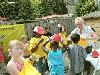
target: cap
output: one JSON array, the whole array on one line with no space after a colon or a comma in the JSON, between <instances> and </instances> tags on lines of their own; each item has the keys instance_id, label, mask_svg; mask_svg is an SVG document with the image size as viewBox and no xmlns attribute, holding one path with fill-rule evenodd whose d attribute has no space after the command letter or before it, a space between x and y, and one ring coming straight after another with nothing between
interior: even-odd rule
<instances>
[{"instance_id":1,"label":"cap","mask_svg":"<svg viewBox=\"0 0 100 75\"><path fill-rule=\"evenodd\" d=\"M56 42L61 42L61 36L59 34L55 34L52 36L52 40Z\"/></svg>"},{"instance_id":2,"label":"cap","mask_svg":"<svg viewBox=\"0 0 100 75\"><path fill-rule=\"evenodd\" d=\"M95 50L92 52L92 57L94 58L98 58L99 54L99 52Z\"/></svg>"},{"instance_id":3,"label":"cap","mask_svg":"<svg viewBox=\"0 0 100 75\"><path fill-rule=\"evenodd\" d=\"M36 26L33 31L39 34L44 34L44 31L42 27L38 26Z\"/></svg>"}]
</instances>

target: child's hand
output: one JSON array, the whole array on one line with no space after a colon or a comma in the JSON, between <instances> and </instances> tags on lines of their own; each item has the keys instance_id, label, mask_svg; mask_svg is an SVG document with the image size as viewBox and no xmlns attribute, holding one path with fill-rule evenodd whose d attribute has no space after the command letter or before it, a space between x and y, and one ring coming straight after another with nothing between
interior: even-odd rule
<instances>
[{"instance_id":1,"label":"child's hand","mask_svg":"<svg viewBox=\"0 0 100 75\"><path fill-rule=\"evenodd\" d=\"M50 42L54 41L49 37L48 40Z\"/></svg>"},{"instance_id":2,"label":"child's hand","mask_svg":"<svg viewBox=\"0 0 100 75\"><path fill-rule=\"evenodd\" d=\"M39 47L35 45L31 50L33 50L30 52L34 53L38 48Z\"/></svg>"},{"instance_id":3,"label":"child's hand","mask_svg":"<svg viewBox=\"0 0 100 75\"><path fill-rule=\"evenodd\" d=\"M61 42L59 43L64 44L64 42L63 38L61 38Z\"/></svg>"},{"instance_id":4,"label":"child's hand","mask_svg":"<svg viewBox=\"0 0 100 75\"><path fill-rule=\"evenodd\" d=\"M40 43L44 41L44 39L42 37L39 42L40 42Z\"/></svg>"},{"instance_id":5,"label":"child's hand","mask_svg":"<svg viewBox=\"0 0 100 75\"><path fill-rule=\"evenodd\" d=\"M35 61L38 62L39 58L38 60L38 56L33 55L28 58L28 59L33 62Z\"/></svg>"}]
</instances>

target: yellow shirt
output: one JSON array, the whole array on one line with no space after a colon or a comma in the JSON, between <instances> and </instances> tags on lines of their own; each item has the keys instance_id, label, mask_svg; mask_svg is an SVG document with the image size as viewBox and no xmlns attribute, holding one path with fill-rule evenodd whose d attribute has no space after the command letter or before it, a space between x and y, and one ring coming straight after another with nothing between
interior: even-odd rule
<instances>
[{"instance_id":1,"label":"yellow shirt","mask_svg":"<svg viewBox=\"0 0 100 75\"><path fill-rule=\"evenodd\" d=\"M63 39L65 45L67 45L67 39L66 32L62 32L64 33L59 33L59 34ZM62 47L62 44L61 43L58 45Z\"/></svg>"},{"instance_id":2,"label":"yellow shirt","mask_svg":"<svg viewBox=\"0 0 100 75\"><path fill-rule=\"evenodd\" d=\"M80 41L78 43L80 46L85 47L87 46L87 44L86 40L85 40L81 38L80 37Z\"/></svg>"},{"instance_id":3,"label":"yellow shirt","mask_svg":"<svg viewBox=\"0 0 100 75\"><path fill-rule=\"evenodd\" d=\"M30 52L33 46L34 47L40 39L43 38L45 40L43 42L38 45L38 49L33 53L32 54L32 55L36 55L39 59L40 58L48 55L43 51L41 47L44 42L49 38L45 36L40 37L42 38L35 38L36 37L31 38L29 48Z\"/></svg>"}]
</instances>

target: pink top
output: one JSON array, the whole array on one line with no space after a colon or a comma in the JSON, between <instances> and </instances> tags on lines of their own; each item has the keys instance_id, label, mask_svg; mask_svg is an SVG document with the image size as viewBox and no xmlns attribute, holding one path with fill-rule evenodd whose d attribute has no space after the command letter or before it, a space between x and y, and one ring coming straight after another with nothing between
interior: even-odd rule
<instances>
[{"instance_id":1,"label":"pink top","mask_svg":"<svg viewBox=\"0 0 100 75\"><path fill-rule=\"evenodd\" d=\"M21 72L21 71L23 68L24 64L19 63L18 61L14 61L14 62L16 65L17 69Z\"/></svg>"}]
</instances>

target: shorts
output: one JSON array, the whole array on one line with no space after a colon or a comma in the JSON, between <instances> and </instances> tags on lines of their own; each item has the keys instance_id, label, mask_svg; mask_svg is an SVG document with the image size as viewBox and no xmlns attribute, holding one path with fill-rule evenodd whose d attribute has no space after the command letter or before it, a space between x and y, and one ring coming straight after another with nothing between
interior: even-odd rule
<instances>
[{"instance_id":1,"label":"shorts","mask_svg":"<svg viewBox=\"0 0 100 75\"><path fill-rule=\"evenodd\" d=\"M64 75L64 66L59 65L55 65L53 66L49 66L50 74L51 75Z\"/></svg>"}]
</instances>

